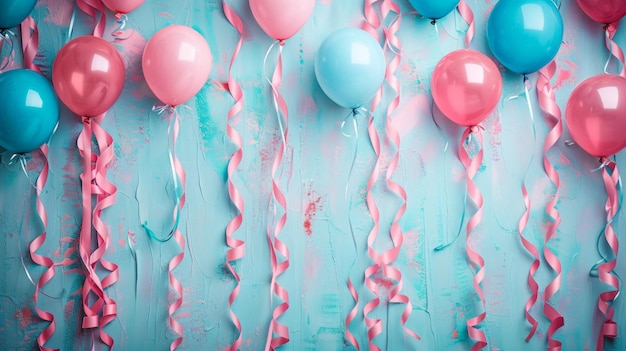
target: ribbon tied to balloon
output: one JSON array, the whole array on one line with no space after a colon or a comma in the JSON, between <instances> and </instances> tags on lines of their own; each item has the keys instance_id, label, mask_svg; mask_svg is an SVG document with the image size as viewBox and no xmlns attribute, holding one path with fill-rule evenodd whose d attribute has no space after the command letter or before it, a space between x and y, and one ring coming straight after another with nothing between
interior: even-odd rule
<instances>
[{"instance_id":1,"label":"ribbon tied to balloon","mask_svg":"<svg viewBox=\"0 0 626 351\"><path fill-rule=\"evenodd\" d=\"M164 239L160 237L151 229L146 220L142 225L152 240L164 243L174 238L182 251L173 257L168 264L168 276L170 287L179 295L168 307L169 325L178 336L170 345L171 350L176 349L183 340L183 325L175 319L174 315L183 303L183 288L180 282L173 274L173 270L182 262L184 255L185 240L178 226L180 213L185 203L186 173L176 154L176 144L180 127L180 117L177 108L196 95L208 80L212 64L212 57L210 48L203 36L192 28L180 25L171 25L160 30L149 40L144 49L142 57L142 66L145 79L150 89L154 94L165 106L154 107L160 113L168 112L170 122L168 130L168 156L172 173L176 205L173 212L173 225Z\"/></svg>"},{"instance_id":2,"label":"ribbon tied to balloon","mask_svg":"<svg viewBox=\"0 0 626 351\"><path fill-rule=\"evenodd\" d=\"M52 79L55 90L61 101L73 112L81 118L83 128L78 137L77 144L83 160L84 169L81 175L82 187L83 216L79 237L79 253L86 272L82 292L82 300L84 315L82 327L87 329L98 328L100 340L112 349L115 340L104 331L104 327L116 318L116 302L104 291L118 280L118 266L102 257L111 242L108 228L101 218L102 211L114 204L117 188L106 179L107 168L114 156L113 140L110 134L104 130L101 123L107 110L111 108L121 94L124 85L125 69L120 55L112 45L104 40L93 36L83 36L72 40L63 46L58 53L52 67ZM109 273L101 279L98 272L102 268ZM95 241L92 235L92 229L95 229ZM93 150L94 140L98 153ZM94 195L96 199L95 205L92 209Z\"/></svg>"},{"instance_id":3,"label":"ribbon tied to balloon","mask_svg":"<svg viewBox=\"0 0 626 351\"><path fill-rule=\"evenodd\" d=\"M599 158L601 164L602 176L607 194L607 200L605 206L607 217L603 232L604 238L611 250L611 258L603 258L602 264L595 266L599 280L609 286L610 290L600 293L597 302L598 310L602 313L604 320L598 330L598 337L596 347L598 351L604 350L605 338L617 338L617 323L614 319L614 304L620 293L621 280L614 270L616 268L619 244L617 234L613 227L613 222L617 216L620 206L622 187L617 164L608 158L626 147L626 135L623 130L626 126L626 78L618 75L608 74L602 74L588 78L577 86L569 97L566 108L566 123L576 144L590 154Z\"/></svg>"},{"instance_id":4,"label":"ribbon tied to balloon","mask_svg":"<svg viewBox=\"0 0 626 351\"><path fill-rule=\"evenodd\" d=\"M485 273L485 262L482 256L470 246L469 241L471 234L482 220L483 198L479 189L472 180L481 166L483 157L483 129L480 123L488 117L498 104L502 91L502 79L499 71L494 62L482 53L469 49L462 49L450 53L440 60L434 70L431 80L431 88L434 101L441 112L449 119L457 124L466 127L461 139L458 154L461 162L466 170L466 185L467 189L466 198L471 199L476 208L466 227L466 240L465 245L468 258L468 263L474 276L473 284L482 306L482 312L475 316L468 319L466 323L469 337L475 342L471 350L479 350L487 346L487 338L485 332L477 326L486 319L486 308L484 296L481 286Z\"/></svg>"}]
</instances>

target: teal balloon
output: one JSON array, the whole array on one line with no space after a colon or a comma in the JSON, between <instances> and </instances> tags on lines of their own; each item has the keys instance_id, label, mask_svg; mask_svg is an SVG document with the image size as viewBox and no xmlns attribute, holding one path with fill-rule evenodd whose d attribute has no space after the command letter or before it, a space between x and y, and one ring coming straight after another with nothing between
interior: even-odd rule
<instances>
[{"instance_id":1,"label":"teal balloon","mask_svg":"<svg viewBox=\"0 0 626 351\"><path fill-rule=\"evenodd\" d=\"M493 8L487 23L487 42L492 52L499 62L513 72L523 74L535 72L550 62L558 53L563 37L563 23L562 18L555 4L550 0L500 0Z\"/></svg>"},{"instance_id":2,"label":"teal balloon","mask_svg":"<svg viewBox=\"0 0 626 351\"><path fill-rule=\"evenodd\" d=\"M33 71L24 69L15 69L0 74L0 95L2 99L0 106L0 146L5 149L14 153L26 153L36 149L48 141L58 123L59 115L59 103L51 83L43 76Z\"/></svg>"},{"instance_id":3,"label":"teal balloon","mask_svg":"<svg viewBox=\"0 0 626 351\"><path fill-rule=\"evenodd\" d=\"M344 28L331 33L324 41L318 50L315 60L315 72L318 83L326 95L338 105L352 109L360 107L371 99L382 84L386 68L386 61L381 47L367 32L354 28Z\"/></svg>"},{"instance_id":4,"label":"teal balloon","mask_svg":"<svg viewBox=\"0 0 626 351\"><path fill-rule=\"evenodd\" d=\"M439 19L446 16L454 10L457 6L460 1L458 0L409 0L410 3L417 12L421 15L427 18L432 19Z\"/></svg>"},{"instance_id":5,"label":"teal balloon","mask_svg":"<svg viewBox=\"0 0 626 351\"><path fill-rule=\"evenodd\" d=\"M27 18L32 11L36 4L37 0L0 0L0 29L7 29L15 27L20 24L23 20Z\"/></svg>"}]
</instances>

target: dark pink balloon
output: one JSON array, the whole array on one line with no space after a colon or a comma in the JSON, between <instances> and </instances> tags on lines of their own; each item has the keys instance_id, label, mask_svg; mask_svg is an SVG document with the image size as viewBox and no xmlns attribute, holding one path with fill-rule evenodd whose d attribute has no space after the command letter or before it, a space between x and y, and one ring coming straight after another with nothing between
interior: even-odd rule
<instances>
[{"instance_id":1,"label":"dark pink balloon","mask_svg":"<svg viewBox=\"0 0 626 351\"><path fill-rule=\"evenodd\" d=\"M55 91L61 100L71 111L80 116L93 117L106 112L115 102L119 97L123 89L125 74L124 64L118 52L111 44L104 40L93 36L83 36L72 40L62 47L57 55L52 68L52 80Z\"/></svg>"},{"instance_id":2,"label":"dark pink balloon","mask_svg":"<svg viewBox=\"0 0 626 351\"><path fill-rule=\"evenodd\" d=\"M586 151L590 154L599 157L611 156L626 147L626 78L617 75L601 74L587 79L578 85L571 94L566 105L566 122L573 139Z\"/></svg>"},{"instance_id":3,"label":"dark pink balloon","mask_svg":"<svg viewBox=\"0 0 626 351\"><path fill-rule=\"evenodd\" d=\"M431 80L431 87L433 98L437 106L444 115L457 124L465 126L472 126L478 124L488 117L498 104L502 91L502 80L500 72L494 62L482 53L468 49L454 51L445 56L435 67Z\"/></svg>"},{"instance_id":4,"label":"dark pink balloon","mask_svg":"<svg viewBox=\"0 0 626 351\"><path fill-rule=\"evenodd\" d=\"M610 24L619 21L626 13L626 0L576 0L579 6L585 14L595 21L604 24Z\"/></svg>"},{"instance_id":5,"label":"dark pink balloon","mask_svg":"<svg viewBox=\"0 0 626 351\"><path fill-rule=\"evenodd\" d=\"M171 25L160 30L150 39L144 49L142 57L142 65L144 76L149 87L159 100L168 105L175 106L182 104L196 95L205 84L210 74L212 63L212 57L210 49L204 37L192 28L180 25Z\"/></svg>"}]
</instances>

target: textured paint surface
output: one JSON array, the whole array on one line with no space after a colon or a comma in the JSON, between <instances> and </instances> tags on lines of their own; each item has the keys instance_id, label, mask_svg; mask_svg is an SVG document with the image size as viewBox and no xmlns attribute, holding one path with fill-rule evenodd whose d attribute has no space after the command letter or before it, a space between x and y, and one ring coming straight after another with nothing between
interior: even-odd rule
<instances>
[{"instance_id":1,"label":"textured paint surface","mask_svg":"<svg viewBox=\"0 0 626 351\"><path fill-rule=\"evenodd\" d=\"M235 281L225 268L225 227L235 214L226 188L227 164L234 149L225 136L226 114L234 101L215 82L226 82L230 57L239 37L223 16L220 0L149 1L128 16L129 38L116 43L128 69L123 95L106 116L102 125L115 139L115 158L106 176L118 187L117 202L102 214L112 237L105 258L120 265L120 280L107 291L118 304L118 318L105 328L121 350L166 350L174 337L167 324L168 289L166 264L178 251L174 241L162 244L150 240L140 225L147 220L162 236L169 224L174 195L167 157L167 122L150 110L156 101L142 77L140 61L144 44L159 29L169 24L188 24L203 34L211 47L215 63L208 83L183 112L177 153L187 172L187 201L180 221L187 243L185 259L174 273L183 285L185 300L176 316L186 331L180 350L227 349L236 336L226 306ZM292 306L279 320L290 328L291 341L282 350L353 350L344 339L345 317L354 305L346 284L350 275L363 303L373 297L363 285L363 269L370 264L365 240L373 224L365 203L366 183L374 165L374 155L367 137L365 119L359 121L359 139L343 137L339 126L348 112L332 104L316 83L313 68L315 53L323 39L336 28L360 25L363 20L363 1L318 0L313 15L301 31L285 43L283 90L290 112L290 146L282 181L287 198L288 222L280 237L291 251L291 266L278 280L289 292ZM392 178L407 190L407 211L400 223L405 236L403 249L394 265L404 274L404 292L411 300L414 310L406 325L423 337L420 342L406 337L400 324L401 305L383 303L371 315L383 319L384 331L375 341L386 350L469 350L465 320L479 311L461 238L441 252L433 249L453 240L465 215L463 168L456 155L461 131L431 106L429 75L440 58L463 45L464 24L457 13L438 22L438 32L428 21L413 14L407 0L397 0L404 14L398 35L405 51L396 74L403 90L395 118L402 137L399 166ZM488 318L482 325L492 350L545 350L548 322L538 302L531 312L539 321L538 334L526 344L529 326L524 319L524 305L530 295L525 280L533 258L525 252L515 231L524 207L520 186L524 175L531 200L530 220L524 236L542 251L546 224L545 204L555 192L543 170L543 142L549 127L534 97L536 140L524 99L507 100L523 91L522 77L502 69L505 90L499 107L485 122L485 159L475 181L485 197L484 219L472 236L472 244L486 260L485 292ZM243 160L234 180L246 203L242 229L233 236L246 242L246 256L235 265L241 276L241 291L233 306L242 323L242 350L262 350L271 316L269 251L265 228L276 219L269 206L272 162L281 142L269 88L262 74L263 56L272 42L253 19L246 0L228 1L243 19L246 35L233 74L244 90L244 107L235 124L244 142ZM597 295L606 289L588 270L600 259L595 243L603 227L605 192L596 159L562 142L570 137L567 131L549 155L561 178L561 196L557 205L563 220L555 239L548 244L563 264L563 285L551 302L565 316L565 326L555 334L565 350L593 349L596 341ZM50 179L42 198L49 215L48 239L39 252L58 262L57 274L40 295L40 306L56 315L57 331L47 345L64 350L90 349L91 333L80 329L82 271L76 243L81 219L80 180L82 166L76 144L81 121L63 107L60 126L50 145ZM32 300L34 289L20 261L36 281L44 270L30 262L27 245L42 230L34 211L34 191L18 166L1 165L0 174L0 350L32 350L45 324L36 317ZM565 22L565 38L557 59L556 96L562 109L576 83L601 72L607 57L602 27L588 19L572 1L564 1L560 10ZM39 63L48 78L55 54L66 41L73 1L40 1L33 14L41 32ZM380 181L373 190L381 212L381 231L374 247L380 252L391 247L389 229L400 201ZM485 40L486 17L496 1L468 1L476 16L476 35L472 47L490 55ZM606 347L611 350L624 350L624 297L615 304L620 337ZM368 345L361 307L350 327L363 349ZM386 85L384 98L374 117L379 134L384 135L384 120L391 89ZM543 259L536 278L542 291L554 275ZM92 21L79 11L73 36L88 34ZM381 179L392 156L392 146L383 142ZM623 213L614 225L619 237L626 229ZM384 296L392 281L375 275ZM626 28L620 28L614 40L626 47ZM626 274L626 255L620 254L617 273ZM117 25L109 12L106 40ZM353 173L348 177L356 141L358 148ZM32 162L31 176L35 177L40 165ZM351 219L356 242L354 246L347 216ZM622 166L623 154L617 154L617 163Z\"/></svg>"}]
</instances>

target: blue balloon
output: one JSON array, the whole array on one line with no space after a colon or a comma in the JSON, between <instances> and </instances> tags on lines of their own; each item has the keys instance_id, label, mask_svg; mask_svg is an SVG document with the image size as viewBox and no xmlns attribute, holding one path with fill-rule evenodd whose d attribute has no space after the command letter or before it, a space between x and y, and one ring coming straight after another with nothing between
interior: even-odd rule
<instances>
[{"instance_id":1,"label":"blue balloon","mask_svg":"<svg viewBox=\"0 0 626 351\"><path fill-rule=\"evenodd\" d=\"M36 4L37 0L0 0L0 29L7 29L15 27L20 24L23 20L29 16Z\"/></svg>"},{"instance_id":2,"label":"blue balloon","mask_svg":"<svg viewBox=\"0 0 626 351\"><path fill-rule=\"evenodd\" d=\"M26 153L36 149L48 141L54 130L59 118L59 103L51 83L43 76L33 71L24 69L15 69L0 74L0 95L3 101L0 105L0 145L7 150L16 153Z\"/></svg>"},{"instance_id":3,"label":"blue balloon","mask_svg":"<svg viewBox=\"0 0 626 351\"><path fill-rule=\"evenodd\" d=\"M559 50L563 36L563 23L562 18L555 4L550 0L500 0L494 7L489 17L487 25L487 42L495 57L507 68L516 73L525 74L535 72L550 62L556 55Z\"/></svg>"},{"instance_id":4,"label":"blue balloon","mask_svg":"<svg viewBox=\"0 0 626 351\"><path fill-rule=\"evenodd\" d=\"M425 17L431 19L439 19L447 15L453 11L456 7L460 1L458 0L409 0L414 9L420 14Z\"/></svg>"},{"instance_id":5,"label":"blue balloon","mask_svg":"<svg viewBox=\"0 0 626 351\"><path fill-rule=\"evenodd\" d=\"M341 106L354 109L360 107L371 99L382 84L386 68L386 61L381 47L367 32L354 28L344 28L334 32L327 37L318 50L315 60L315 73L319 84L327 96L336 103Z\"/></svg>"}]
</instances>

